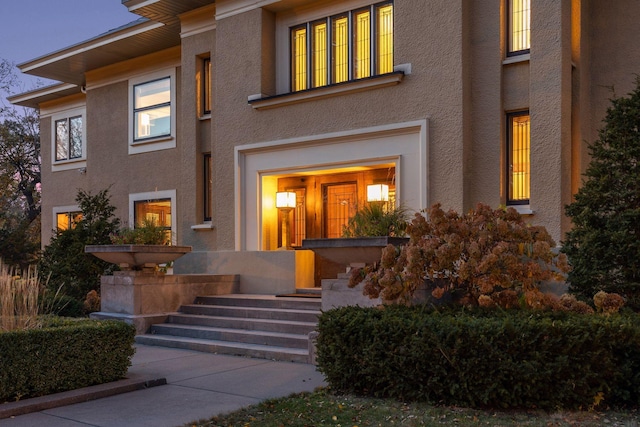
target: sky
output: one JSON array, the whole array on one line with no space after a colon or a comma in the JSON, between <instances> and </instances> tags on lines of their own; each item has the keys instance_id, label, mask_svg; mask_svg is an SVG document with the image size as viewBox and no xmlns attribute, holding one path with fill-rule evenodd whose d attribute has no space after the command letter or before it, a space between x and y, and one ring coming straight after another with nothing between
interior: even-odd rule
<instances>
[{"instance_id":1,"label":"sky","mask_svg":"<svg viewBox=\"0 0 640 427\"><path fill-rule=\"evenodd\" d=\"M127 8L123 6L121 0L0 0L0 59L8 60L16 65L86 40L139 18L139 16L128 12ZM38 78L22 75L23 91L34 89ZM45 83L51 85L51 81L39 79Z\"/></svg>"}]
</instances>

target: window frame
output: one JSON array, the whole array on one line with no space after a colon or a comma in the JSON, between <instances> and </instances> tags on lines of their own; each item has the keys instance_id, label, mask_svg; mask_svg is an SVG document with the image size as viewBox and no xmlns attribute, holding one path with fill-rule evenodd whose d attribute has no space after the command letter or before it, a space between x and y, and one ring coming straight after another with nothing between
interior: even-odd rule
<instances>
[{"instance_id":1,"label":"window frame","mask_svg":"<svg viewBox=\"0 0 640 427\"><path fill-rule=\"evenodd\" d=\"M171 244L175 245L177 241L177 205L176 190L165 190L161 191L155 191L140 193L135 193L129 194L129 228L135 228L136 221L135 208L136 202L144 202L160 200L170 200L171 222L171 226L170 230L171 234Z\"/></svg>"},{"instance_id":2,"label":"window frame","mask_svg":"<svg viewBox=\"0 0 640 427\"><path fill-rule=\"evenodd\" d=\"M530 110L520 110L518 111L510 112L506 114L506 139L505 162L505 171L506 177L505 182L506 186L505 191L506 206L530 206L531 190L531 119ZM511 188L513 180L512 166L511 162L514 139L513 130L513 119L519 117L523 117L525 116L529 117L528 150L528 184L526 190L529 197L525 199L512 199L512 195Z\"/></svg>"},{"instance_id":3,"label":"window frame","mask_svg":"<svg viewBox=\"0 0 640 427\"><path fill-rule=\"evenodd\" d=\"M51 159L52 171L68 170L69 169L86 167L87 136L86 135L86 108L82 107L70 109L55 114L51 116ZM57 159L57 122L66 121L68 138L70 138L70 120L79 117L82 121L81 129L82 135L82 140L80 145L81 155L73 158L69 156L65 159ZM67 142L67 149L70 153L69 139Z\"/></svg>"},{"instance_id":4,"label":"window frame","mask_svg":"<svg viewBox=\"0 0 640 427\"><path fill-rule=\"evenodd\" d=\"M338 13L334 13L292 25L287 26L288 40L288 89L291 93L360 80L393 72L393 59L391 59L391 70L380 70L379 51L378 15L383 7L394 4L394 0L386 0L381 2L367 3ZM365 59L369 64L365 73L357 75L357 63L359 59L356 55L356 32L355 17L364 12L368 12L368 35ZM347 42L346 65L347 63L346 79L343 72L338 78L334 49L335 44L333 38L336 31L334 25L340 19L347 19L347 27L346 32ZM316 44L314 29L320 25L324 25L325 31L325 40L321 45L325 46L325 64L323 77L319 78L315 75L314 61L319 58L315 53L314 48ZM304 46L304 59L304 70L300 71L300 61L296 61L296 46ZM293 33L304 29L305 38L304 44L296 45ZM299 84L295 77L297 75L304 76L304 85ZM324 81L326 84L319 84L318 81Z\"/></svg>"},{"instance_id":5,"label":"window frame","mask_svg":"<svg viewBox=\"0 0 640 427\"><path fill-rule=\"evenodd\" d=\"M176 117L177 113L176 96L176 72L175 68L162 69L152 73L143 75L130 79L128 83L128 150L129 154L136 154L173 148L176 148ZM169 124L170 130L168 134L153 136L146 138L135 138L135 116L136 112L145 110L135 108L135 96L134 92L136 87L162 80L168 78L169 80L169 102L161 105L168 105L170 109L170 120ZM161 104L155 104L154 108ZM144 107L147 109L153 107Z\"/></svg>"},{"instance_id":6,"label":"window frame","mask_svg":"<svg viewBox=\"0 0 640 427\"><path fill-rule=\"evenodd\" d=\"M531 41L530 42L531 22L531 7L530 0L506 0L506 17L505 21L506 35L506 57L514 57L529 54ZM513 1L529 1L529 6L528 10L529 20L527 24L527 28L524 30L528 32L528 40L529 38L528 46L524 49L514 50L513 45L514 32L513 25Z\"/></svg>"},{"instance_id":7,"label":"window frame","mask_svg":"<svg viewBox=\"0 0 640 427\"><path fill-rule=\"evenodd\" d=\"M52 217L54 226L52 227L55 233L59 233L65 230L58 227L58 216L63 214L67 216L69 220L69 224L73 229L73 220L72 215L82 215L82 211L80 210L79 206L75 205L70 205L66 206L61 206L53 207L52 212Z\"/></svg>"},{"instance_id":8,"label":"window frame","mask_svg":"<svg viewBox=\"0 0 640 427\"><path fill-rule=\"evenodd\" d=\"M203 57L201 64L201 107L201 116L210 116L212 111L212 66L211 57Z\"/></svg>"},{"instance_id":9,"label":"window frame","mask_svg":"<svg viewBox=\"0 0 640 427\"><path fill-rule=\"evenodd\" d=\"M213 197L212 166L212 157L211 153L204 153L203 156L203 222L211 222L213 209L212 202Z\"/></svg>"}]
</instances>

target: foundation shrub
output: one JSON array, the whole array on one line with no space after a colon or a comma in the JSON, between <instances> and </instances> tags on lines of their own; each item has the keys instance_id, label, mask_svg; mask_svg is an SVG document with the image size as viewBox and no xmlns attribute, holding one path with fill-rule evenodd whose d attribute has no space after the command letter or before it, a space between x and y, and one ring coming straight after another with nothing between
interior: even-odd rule
<instances>
[{"instance_id":1,"label":"foundation shrub","mask_svg":"<svg viewBox=\"0 0 640 427\"><path fill-rule=\"evenodd\" d=\"M563 273L569 270L566 255L554 253L555 243L544 227L527 225L514 208L495 209L483 204L463 215L451 210L444 211L439 204L434 204L431 208L416 214L407 228L409 243L400 247L389 245L383 250L380 262L352 272L350 283L352 287L364 280L363 293L374 299L380 297L387 303L412 304L417 289L426 288L434 299L455 302L465 305L500 306L508 309L522 301L531 306L549 304L539 292L538 285L544 281L564 279Z\"/></svg>"},{"instance_id":2,"label":"foundation shrub","mask_svg":"<svg viewBox=\"0 0 640 427\"><path fill-rule=\"evenodd\" d=\"M637 406L640 401L640 332L637 314L592 315L534 310L500 310L452 308L436 310L425 305L413 306L391 305L372 308L349 306L330 310L321 314L317 344L317 363L331 387L340 392L482 408L586 409Z\"/></svg>"},{"instance_id":3,"label":"foundation shrub","mask_svg":"<svg viewBox=\"0 0 640 427\"><path fill-rule=\"evenodd\" d=\"M0 402L40 396L118 380L125 376L135 350L133 346L135 331L134 327L123 322L115 321L74 320L55 318L50 318L43 329L21 330L0 333Z\"/></svg>"}]
</instances>

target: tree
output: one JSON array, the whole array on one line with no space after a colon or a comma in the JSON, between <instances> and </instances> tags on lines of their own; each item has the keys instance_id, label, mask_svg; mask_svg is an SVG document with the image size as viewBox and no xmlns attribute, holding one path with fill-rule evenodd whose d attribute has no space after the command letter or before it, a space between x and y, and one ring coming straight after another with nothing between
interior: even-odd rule
<instances>
[{"instance_id":1,"label":"tree","mask_svg":"<svg viewBox=\"0 0 640 427\"><path fill-rule=\"evenodd\" d=\"M636 80L636 87L627 97L613 98L597 140L589 146L591 161L586 171L583 185L575 196L575 201L566 207L566 214L573 220L573 229L567 234L561 250L568 255L572 268L568 276L571 292L584 299L590 299L599 291L616 292L627 298L627 305L636 310L640 309L640 75Z\"/></svg>"},{"instance_id":2,"label":"tree","mask_svg":"<svg viewBox=\"0 0 640 427\"><path fill-rule=\"evenodd\" d=\"M0 257L10 264L18 264L23 267L34 262L40 247L40 195L41 169L39 127L39 117L37 111L30 109L19 111L15 108L0 105L0 252ZM10 93L17 80L12 64L3 59L0 63L0 93Z\"/></svg>"},{"instance_id":3,"label":"tree","mask_svg":"<svg viewBox=\"0 0 640 427\"><path fill-rule=\"evenodd\" d=\"M51 240L50 244L45 247L40 262L39 269L44 278L48 278L48 287L54 291L60 288L62 293L83 302L88 293L93 290L99 291L100 276L114 266L84 252L84 245L111 244L110 236L118 231L120 227L120 220L114 216L115 208L110 202L109 189L103 190L94 195L80 189L76 197L76 201L82 213L82 218L71 228L58 232Z\"/></svg>"}]
</instances>

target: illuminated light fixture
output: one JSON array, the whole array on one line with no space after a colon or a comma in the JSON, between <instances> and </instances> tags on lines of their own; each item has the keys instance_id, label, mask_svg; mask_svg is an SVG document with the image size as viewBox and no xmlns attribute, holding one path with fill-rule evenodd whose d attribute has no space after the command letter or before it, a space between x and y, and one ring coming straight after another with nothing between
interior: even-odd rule
<instances>
[{"instance_id":1,"label":"illuminated light fixture","mask_svg":"<svg viewBox=\"0 0 640 427\"><path fill-rule=\"evenodd\" d=\"M296 208L296 192L276 192L276 206L278 209L289 208Z\"/></svg>"},{"instance_id":2,"label":"illuminated light fixture","mask_svg":"<svg viewBox=\"0 0 640 427\"><path fill-rule=\"evenodd\" d=\"M290 230L290 220L289 222L290 213L296 206L296 192L276 192L276 207L281 211L282 223L282 245L278 250L288 250L293 249L291 245Z\"/></svg>"},{"instance_id":3,"label":"illuminated light fixture","mask_svg":"<svg viewBox=\"0 0 640 427\"><path fill-rule=\"evenodd\" d=\"M367 202L385 202L389 201L389 186L385 184L372 184L367 186Z\"/></svg>"}]
</instances>

